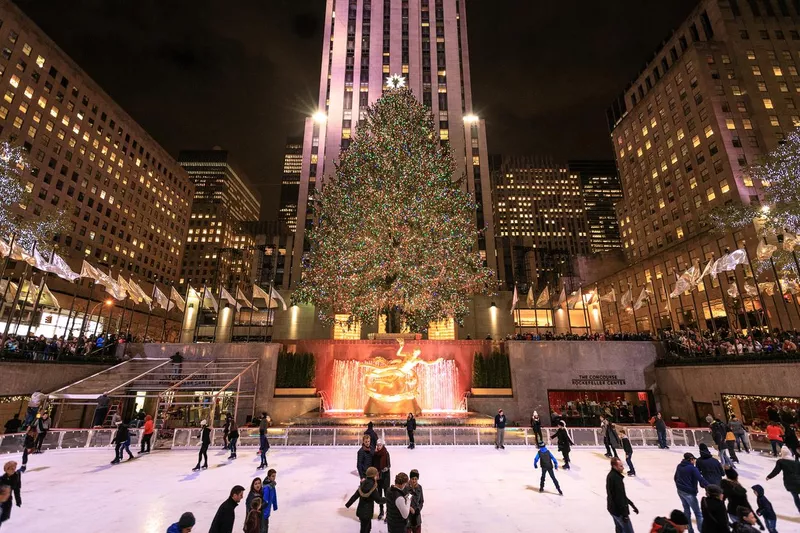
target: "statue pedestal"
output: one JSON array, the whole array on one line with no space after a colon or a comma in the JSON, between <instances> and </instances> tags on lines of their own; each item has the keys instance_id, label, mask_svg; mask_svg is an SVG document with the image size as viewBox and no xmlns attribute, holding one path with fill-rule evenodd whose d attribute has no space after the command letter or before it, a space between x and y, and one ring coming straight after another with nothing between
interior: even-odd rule
<instances>
[{"instance_id":1,"label":"statue pedestal","mask_svg":"<svg viewBox=\"0 0 800 533\"><path fill-rule=\"evenodd\" d=\"M374 399L370 396L364 409L364 414L396 414L405 415L408 413L420 414L422 411L416 399L402 400L395 402L387 402Z\"/></svg>"}]
</instances>

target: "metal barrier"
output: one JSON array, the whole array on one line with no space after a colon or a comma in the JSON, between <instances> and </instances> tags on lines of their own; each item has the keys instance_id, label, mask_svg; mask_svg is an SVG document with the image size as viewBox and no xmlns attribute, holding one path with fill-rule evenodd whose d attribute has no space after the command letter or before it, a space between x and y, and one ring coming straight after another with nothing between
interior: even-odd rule
<instances>
[{"instance_id":1,"label":"metal barrier","mask_svg":"<svg viewBox=\"0 0 800 533\"><path fill-rule=\"evenodd\" d=\"M268 429L268 439L271 446L360 446L364 429L360 427L288 427ZM415 443L421 446L466 446L493 445L496 431L490 427L464 427L422 426L415 433ZM80 448L110 448L115 429L50 429L42 446L43 450ZM178 428L173 430L156 430L152 442L152 449L182 449L200 447L200 428ZM713 446L710 430L703 428L667 429L667 442L670 446L695 447L702 443ZM576 447L603 447L603 438L598 428L567 428ZM632 447L657 447L657 435L654 429L641 426L625 427ZM531 428L508 427L505 432L505 444L512 446L533 446L537 441ZM375 432L389 446L408 446L407 433L403 427L378 428ZM23 432L9 435L0 435L0 454L21 453L24 440ZM237 447L259 447L258 428L241 428ZM223 446L223 430L215 427L212 431L212 446ZM142 429L130 428L131 447L138 446ZM556 428L541 428L546 443ZM163 436L159 442L158 433Z\"/></svg>"}]
</instances>

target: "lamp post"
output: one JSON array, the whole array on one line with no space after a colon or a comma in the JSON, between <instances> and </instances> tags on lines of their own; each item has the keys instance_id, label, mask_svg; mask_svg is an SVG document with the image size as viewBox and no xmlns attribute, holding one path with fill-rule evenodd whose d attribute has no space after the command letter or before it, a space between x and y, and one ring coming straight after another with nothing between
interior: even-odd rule
<instances>
[{"instance_id":1,"label":"lamp post","mask_svg":"<svg viewBox=\"0 0 800 533\"><path fill-rule=\"evenodd\" d=\"M99 306L104 305L110 306L113 305L113 300L109 298L105 300L97 303L92 309L88 316L91 317ZM96 336L100 320L100 316L98 316L98 320L95 325L93 336Z\"/></svg>"}]
</instances>

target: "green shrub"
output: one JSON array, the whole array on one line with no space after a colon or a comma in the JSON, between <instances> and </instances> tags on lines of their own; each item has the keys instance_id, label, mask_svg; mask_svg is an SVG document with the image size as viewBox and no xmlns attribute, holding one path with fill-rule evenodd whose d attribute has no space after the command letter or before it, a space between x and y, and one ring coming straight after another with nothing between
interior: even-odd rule
<instances>
[{"instance_id":1,"label":"green shrub","mask_svg":"<svg viewBox=\"0 0 800 533\"><path fill-rule=\"evenodd\" d=\"M281 352L278 357L278 362L276 374L276 388L310 388L314 386L315 374L315 359L313 353L291 353Z\"/></svg>"},{"instance_id":2,"label":"green shrub","mask_svg":"<svg viewBox=\"0 0 800 533\"><path fill-rule=\"evenodd\" d=\"M496 351L487 356L483 356L480 352L475 354L473 362L473 381L472 386L476 388L511 388L510 364L507 355Z\"/></svg>"}]
</instances>

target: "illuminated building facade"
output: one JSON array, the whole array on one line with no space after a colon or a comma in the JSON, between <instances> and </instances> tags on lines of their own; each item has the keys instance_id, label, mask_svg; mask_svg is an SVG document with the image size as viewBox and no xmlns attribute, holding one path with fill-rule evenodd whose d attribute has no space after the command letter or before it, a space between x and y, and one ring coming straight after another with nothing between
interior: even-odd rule
<instances>
[{"instance_id":1,"label":"illuminated building facade","mask_svg":"<svg viewBox=\"0 0 800 533\"><path fill-rule=\"evenodd\" d=\"M591 253L603 253L621 249L622 245L619 232L618 222L616 218L615 205L623 196L615 161L611 160L570 160L567 165L571 177L576 176L580 183L586 212L589 241Z\"/></svg>"},{"instance_id":2,"label":"illuminated building facade","mask_svg":"<svg viewBox=\"0 0 800 533\"><path fill-rule=\"evenodd\" d=\"M303 142L302 138L289 138L286 143L281 185L281 191L279 211L279 220L285 222L290 231L296 231L297 221L297 205L299 193L300 181L302 165L302 158Z\"/></svg>"}]
</instances>

